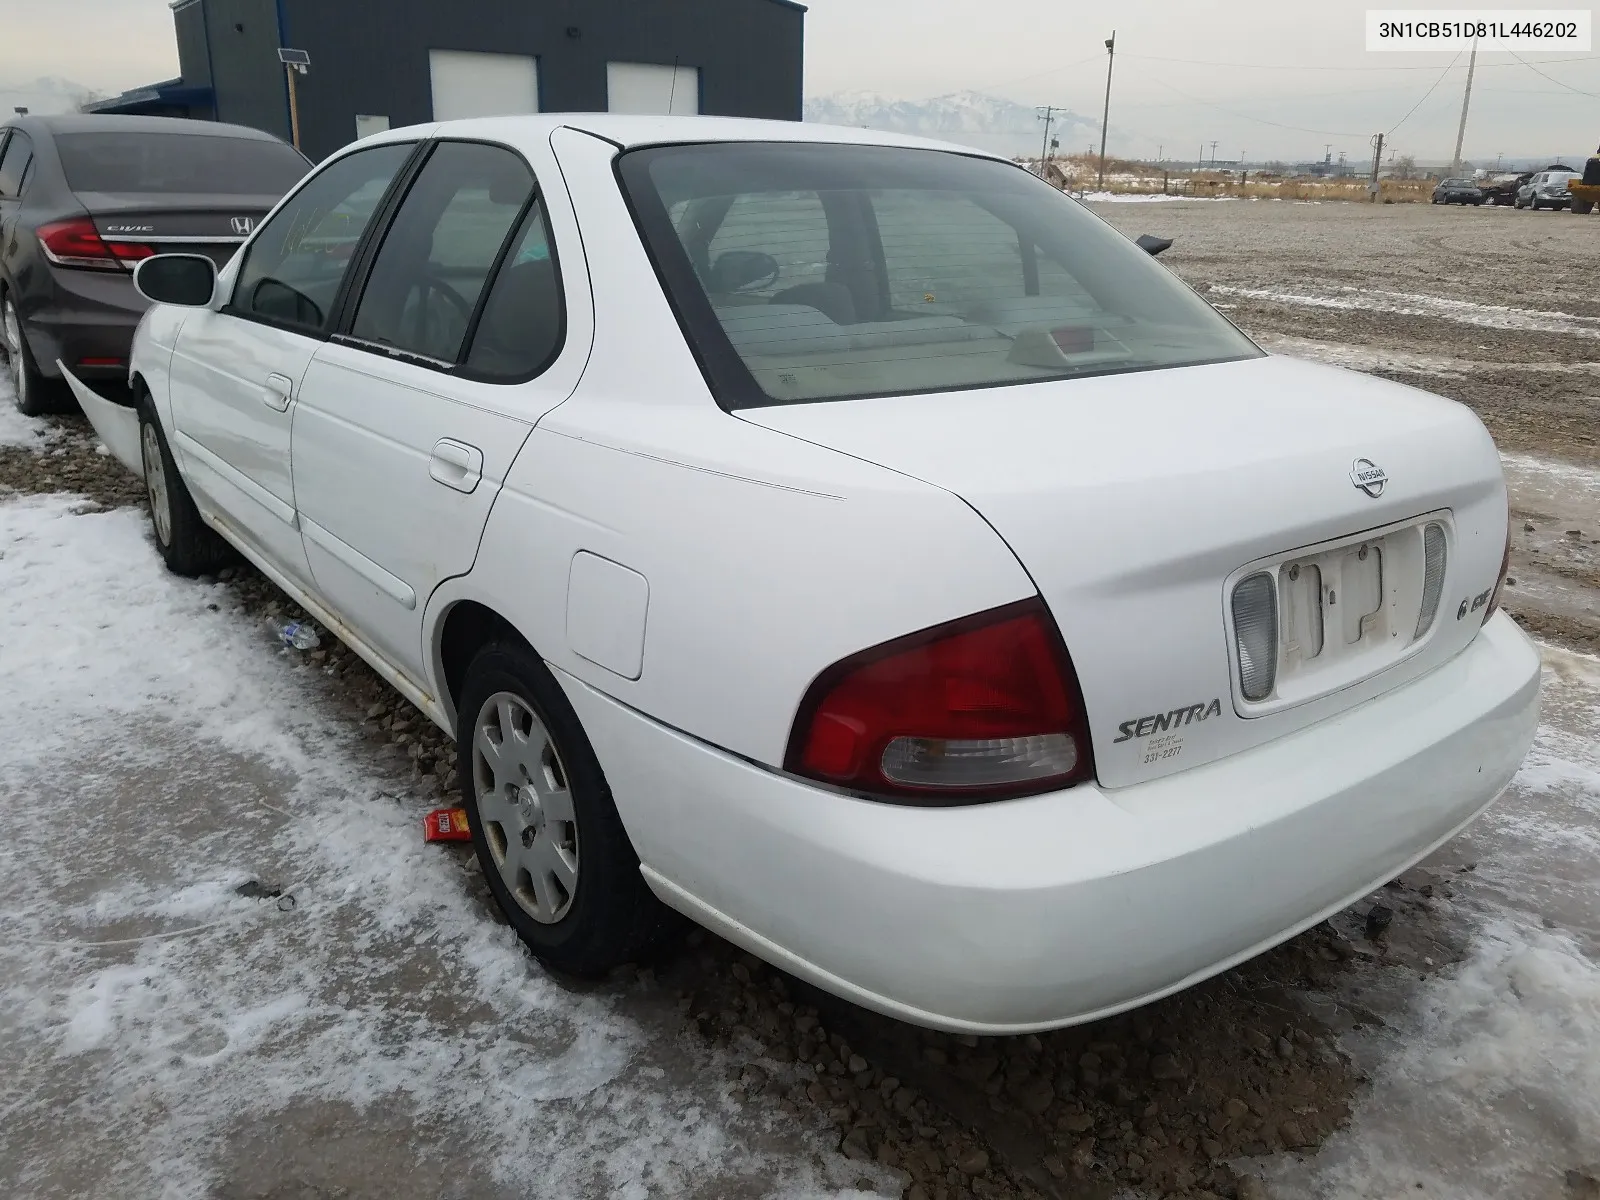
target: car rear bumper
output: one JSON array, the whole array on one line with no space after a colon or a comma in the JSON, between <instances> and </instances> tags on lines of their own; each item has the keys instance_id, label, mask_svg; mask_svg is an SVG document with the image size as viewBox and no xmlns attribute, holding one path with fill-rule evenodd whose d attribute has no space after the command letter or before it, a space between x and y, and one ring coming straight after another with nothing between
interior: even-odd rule
<instances>
[{"instance_id":1,"label":"car rear bumper","mask_svg":"<svg viewBox=\"0 0 1600 1200\"><path fill-rule=\"evenodd\" d=\"M942 810L898 807L841 796L747 763L651 721L568 676L562 679L595 746L652 888L667 903L785 970L869 1008L921 1025L977 1034L1017 1034L1093 1020L1161 998L1261 952L1359 899L1452 837L1501 794L1530 746L1538 718L1540 659L1529 640L1502 614L1455 660L1402 688L1264 747L1145 784L1112 790L1091 786L999 804Z\"/></svg>"},{"instance_id":2,"label":"car rear bumper","mask_svg":"<svg viewBox=\"0 0 1600 1200\"><path fill-rule=\"evenodd\" d=\"M58 359L85 380L126 380L133 335L149 304L135 291L130 274L52 268L49 292L24 310L22 317L31 350L42 374L51 378L59 377Z\"/></svg>"}]
</instances>

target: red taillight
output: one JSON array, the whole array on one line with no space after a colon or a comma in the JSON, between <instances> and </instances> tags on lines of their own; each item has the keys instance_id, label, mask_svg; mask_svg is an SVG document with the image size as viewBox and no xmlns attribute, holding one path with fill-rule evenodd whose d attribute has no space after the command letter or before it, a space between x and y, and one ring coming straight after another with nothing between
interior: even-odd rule
<instances>
[{"instance_id":1,"label":"red taillight","mask_svg":"<svg viewBox=\"0 0 1600 1200\"><path fill-rule=\"evenodd\" d=\"M1511 536L1508 528L1506 543L1502 561L1496 583L1491 597L1486 609L1483 623L1486 624L1499 608L1506 579L1510 569L1511 547Z\"/></svg>"},{"instance_id":2,"label":"red taillight","mask_svg":"<svg viewBox=\"0 0 1600 1200\"><path fill-rule=\"evenodd\" d=\"M109 243L102 239L93 222L85 217L40 226L36 233L47 258L53 263L60 266L105 270L121 270L136 262L154 255L156 251L148 245L121 242Z\"/></svg>"},{"instance_id":3,"label":"red taillight","mask_svg":"<svg viewBox=\"0 0 1600 1200\"><path fill-rule=\"evenodd\" d=\"M109 242L108 245L113 255L118 259L125 262L136 262L155 256L156 250L150 246L136 243L114 242Z\"/></svg>"},{"instance_id":4,"label":"red taillight","mask_svg":"<svg viewBox=\"0 0 1600 1200\"><path fill-rule=\"evenodd\" d=\"M785 767L792 772L861 793L936 802L1001 799L1069 786L1092 776L1091 749L1084 709L1074 670L1044 604L1036 598L896 640L844 660L819 676L803 700L791 739Z\"/></svg>"}]
</instances>

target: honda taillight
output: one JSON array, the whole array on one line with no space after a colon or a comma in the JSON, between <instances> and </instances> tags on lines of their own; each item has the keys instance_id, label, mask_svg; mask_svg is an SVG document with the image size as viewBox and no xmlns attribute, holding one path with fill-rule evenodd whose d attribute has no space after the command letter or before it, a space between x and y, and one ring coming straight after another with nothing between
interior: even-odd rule
<instances>
[{"instance_id":1,"label":"honda taillight","mask_svg":"<svg viewBox=\"0 0 1600 1200\"><path fill-rule=\"evenodd\" d=\"M107 243L101 236L92 221L85 217L43 225L35 232L49 261L59 266L104 270L118 270L131 269L131 264L154 255L154 248L143 244L120 242Z\"/></svg>"},{"instance_id":2,"label":"honda taillight","mask_svg":"<svg viewBox=\"0 0 1600 1200\"><path fill-rule=\"evenodd\" d=\"M791 772L860 793L934 803L1001 799L1070 786L1093 776L1092 754L1083 702L1073 667L1045 605L1036 598L918 633L852 656L824 672L811 686L800 708L785 764Z\"/></svg>"},{"instance_id":3,"label":"honda taillight","mask_svg":"<svg viewBox=\"0 0 1600 1200\"><path fill-rule=\"evenodd\" d=\"M1511 543L1510 533L1508 528L1506 544L1499 572L1493 592L1485 612L1484 621L1485 626L1499 608L1506 579L1510 569Z\"/></svg>"}]
</instances>

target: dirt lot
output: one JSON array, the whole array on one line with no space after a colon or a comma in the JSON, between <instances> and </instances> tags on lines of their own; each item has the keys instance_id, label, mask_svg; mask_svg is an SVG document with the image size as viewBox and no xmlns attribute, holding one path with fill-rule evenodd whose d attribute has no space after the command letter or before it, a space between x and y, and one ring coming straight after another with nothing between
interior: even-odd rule
<instances>
[{"instance_id":1,"label":"dirt lot","mask_svg":"<svg viewBox=\"0 0 1600 1200\"><path fill-rule=\"evenodd\" d=\"M902 1194L924 1200L964 1197L1576 1197L1600 1195L1600 911L1591 866L1600 842L1600 667L1554 644L1548 649L1549 715L1531 764L1497 812L1418 871L1280 949L1180 996L1121 1018L1043 1037L980 1040L922 1033L816 993L703 934L666 961L590 986L550 978L508 938L466 853L414 846L421 813L452 798L453 749L359 661L330 640L310 655L276 649L264 627L293 607L247 567L195 586L165 579L122 508L140 497L78 420L0 425L15 445L0 451L0 589L44 610L28 636L41 638L93 598L137 597L144 623L80 622L61 651L0 655L29 693L4 697L0 718L37 740L0 761L0 793L23 830L0 857L0 1163L5 1196L391 1197ZM1600 538L1600 294L1588 295L1599 218L1418 207L1214 202L1104 205L1118 227L1178 238L1166 260L1271 349L1375 371L1473 404L1509 455L1518 530L1512 609L1553 643L1600 648L1596 543ZM57 730L96 727L112 685L160 698L177 715L84 752L53 749ZM214 720L231 679L251 712ZM138 859L139 889L124 886L112 843ZM527 1064L507 1067L507 1036ZM370 861L392 853L394 880Z\"/></svg>"}]
</instances>

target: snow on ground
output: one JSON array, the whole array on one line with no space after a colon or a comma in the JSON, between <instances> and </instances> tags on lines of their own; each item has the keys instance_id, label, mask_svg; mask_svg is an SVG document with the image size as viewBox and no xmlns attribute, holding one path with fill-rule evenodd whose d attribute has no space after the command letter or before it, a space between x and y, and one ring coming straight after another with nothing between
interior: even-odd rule
<instances>
[{"instance_id":1,"label":"snow on ground","mask_svg":"<svg viewBox=\"0 0 1600 1200\"><path fill-rule=\"evenodd\" d=\"M1374 346L1334 343L1275 333L1254 334L1253 340L1267 352L1363 371L1386 369L1439 374L1452 374L1471 369L1474 364L1460 359ZM1218 305L1219 308L1231 308L1231 305Z\"/></svg>"},{"instance_id":2,"label":"snow on ground","mask_svg":"<svg viewBox=\"0 0 1600 1200\"><path fill-rule=\"evenodd\" d=\"M1189 202L1215 202L1232 200L1237 198L1224 196L1198 196L1152 193L1117 193L1106 191L1090 191L1080 194L1074 193L1080 200L1090 203L1139 203L1184 201Z\"/></svg>"},{"instance_id":3,"label":"snow on ground","mask_svg":"<svg viewBox=\"0 0 1600 1200\"><path fill-rule=\"evenodd\" d=\"M1545 721L1529 759L1503 800L1445 853L1477 865L1442 905L1471 933L1469 955L1458 967L1420 985L1401 967L1393 968L1383 985L1349 1001L1383 1014L1388 1026L1347 1035L1345 1046L1375 1079L1351 1121L1314 1158L1261 1163L1281 1200L1415 1196L1420 1200L1544 1200L1590 1194L1567 1186L1567 1171L1600 1177L1600 900L1594 869L1600 858L1600 659L1546 649Z\"/></svg>"},{"instance_id":4,"label":"snow on ground","mask_svg":"<svg viewBox=\"0 0 1600 1200\"><path fill-rule=\"evenodd\" d=\"M1322 294L1279 287L1253 288L1216 284L1211 287L1210 294L1272 301L1276 303L1333 309L1362 310L1407 315L1429 316L1480 327L1566 334L1583 337L1600 337L1600 318L1580 316L1557 311L1545 311L1484 304L1421 294L1344 286Z\"/></svg>"},{"instance_id":5,"label":"snow on ground","mask_svg":"<svg viewBox=\"0 0 1600 1200\"><path fill-rule=\"evenodd\" d=\"M275 1169L295 1195L320 1171L317 1194L376 1191L393 1197L743 1194L740 1181L761 1180L759 1195L838 1188L862 1175L774 1111L735 1103L714 1053L677 1042L673 997L562 985L543 972L473 898L460 857L421 842L422 803L408 794L409 778L319 709L288 652L230 610L227 588L179 580L165 573L136 509L82 514L82 501L55 495L0 503L0 587L8 609L0 651L0 787L7 833L0 846L0 1190L9 1195L215 1196L268 1185ZM282 900L244 898L234 889L256 879L285 888Z\"/></svg>"},{"instance_id":6,"label":"snow on ground","mask_svg":"<svg viewBox=\"0 0 1600 1200\"><path fill-rule=\"evenodd\" d=\"M49 428L43 421L25 416L17 410L11 378L7 370L0 370L0 449L11 448L40 449L52 440Z\"/></svg>"}]
</instances>

